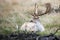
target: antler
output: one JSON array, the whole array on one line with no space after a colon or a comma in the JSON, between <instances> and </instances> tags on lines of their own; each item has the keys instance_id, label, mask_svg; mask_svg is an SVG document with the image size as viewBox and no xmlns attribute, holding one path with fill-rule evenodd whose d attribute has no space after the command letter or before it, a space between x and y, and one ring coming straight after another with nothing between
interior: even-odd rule
<instances>
[{"instance_id":1,"label":"antler","mask_svg":"<svg viewBox=\"0 0 60 40\"><path fill-rule=\"evenodd\" d=\"M41 16L45 14L46 14L51 11L51 4L50 3L46 3L45 6L46 6L46 10L45 13L39 14L39 16Z\"/></svg>"},{"instance_id":2,"label":"antler","mask_svg":"<svg viewBox=\"0 0 60 40\"><path fill-rule=\"evenodd\" d=\"M46 3L45 5L46 7L46 11L43 13L40 12L39 14L38 9L37 3L35 3L34 13L32 14L31 15L35 17L41 16L45 14L46 14L51 11L51 4L50 3ZM41 13L41 14L40 15L40 13Z\"/></svg>"}]
</instances>

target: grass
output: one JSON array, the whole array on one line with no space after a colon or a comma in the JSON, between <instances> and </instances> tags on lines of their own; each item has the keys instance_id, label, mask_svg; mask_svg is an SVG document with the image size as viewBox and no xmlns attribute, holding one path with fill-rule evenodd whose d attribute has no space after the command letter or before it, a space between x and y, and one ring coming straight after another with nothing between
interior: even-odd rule
<instances>
[{"instance_id":1,"label":"grass","mask_svg":"<svg viewBox=\"0 0 60 40\"><path fill-rule=\"evenodd\" d=\"M13 31L18 32L17 28L16 27L16 23L19 27L20 30L21 25L25 22L27 22L25 21L29 20L30 16L29 18L27 13L26 16L26 18L25 19L28 19L26 20L23 19L25 18L20 17L19 18L18 13L14 13L16 14L12 15L12 17L5 18L1 18L0 21L0 33L8 34L13 32L15 32ZM43 32L39 32L36 34L42 35L46 35L52 33L54 33L56 29L56 28L60 27L60 23L58 21L60 20L59 18L57 22L57 19L53 21L54 22L48 23L46 21L46 24L43 24L44 22L42 22L44 20L41 21L44 26L45 26L45 29L47 29ZM60 35L60 32L59 32L57 33L56 34L56 35ZM43 18L41 17L39 17L42 18L43 20L44 16ZM53 20L55 18L54 16ZM20 31L19 30L19 32L20 32Z\"/></svg>"},{"instance_id":2,"label":"grass","mask_svg":"<svg viewBox=\"0 0 60 40\"><path fill-rule=\"evenodd\" d=\"M24 6L20 6L20 4L17 5L17 9L14 4L13 6L12 4L10 5L7 3L4 3L0 4L0 10L1 8L0 12L1 10L0 17L0 33L8 34L12 32L18 32L17 27L16 29L16 25L18 25L19 29L20 32L20 28L23 23L28 21L33 17L29 14L33 13L33 8L32 6L30 10L29 6L27 9L26 5L24 8ZM53 32L57 29L54 29L60 27L60 13L55 13L53 14L52 12L51 14L47 14L43 16L40 16L40 20L41 22L44 26L46 30L43 32L36 33L38 34L45 35L51 33L49 32ZM60 33L59 31L57 34L58 36ZM22 5L22 4L21 3L21 5ZM19 10L19 8L20 8L20 9Z\"/></svg>"}]
</instances>

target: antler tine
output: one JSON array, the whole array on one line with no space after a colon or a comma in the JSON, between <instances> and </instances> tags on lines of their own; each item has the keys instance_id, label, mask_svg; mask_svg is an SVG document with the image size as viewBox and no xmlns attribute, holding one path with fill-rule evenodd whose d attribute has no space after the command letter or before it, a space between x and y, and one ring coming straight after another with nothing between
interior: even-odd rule
<instances>
[{"instance_id":1,"label":"antler tine","mask_svg":"<svg viewBox=\"0 0 60 40\"><path fill-rule=\"evenodd\" d=\"M35 14L37 14L37 7L38 9L37 3L35 3Z\"/></svg>"},{"instance_id":2,"label":"antler tine","mask_svg":"<svg viewBox=\"0 0 60 40\"><path fill-rule=\"evenodd\" d=\"M46 13L50 12L51 8L51 4L50 3L46 3L46 8L47 8L45 13Z\"/></svg>"},{"instance_id":3,"label":"antler tine","mask_svg":"<svg viewBox=\"0 0 60 40\"><path fill-rule=\"evenodd\" d=\"M36 2L35 5L35 9L34 13L37 17L38 15L38 6Z\"/></svg>"}]
</instances>

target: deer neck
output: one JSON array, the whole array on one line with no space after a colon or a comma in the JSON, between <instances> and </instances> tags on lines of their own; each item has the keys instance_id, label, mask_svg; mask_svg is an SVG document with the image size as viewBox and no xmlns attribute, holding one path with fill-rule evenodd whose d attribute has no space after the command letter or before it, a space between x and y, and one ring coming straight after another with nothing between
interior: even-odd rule
<instances>
[{"instance_id":1,"label":"deer neck","mask_svg":"<svg viewBox=\"0 0 60 40\"><path fill-rule=\"evenodd\" d=\"M39 22L39 18L38 19L34 19L32 20L36 23Z\"/></svg>"}]
</instances>

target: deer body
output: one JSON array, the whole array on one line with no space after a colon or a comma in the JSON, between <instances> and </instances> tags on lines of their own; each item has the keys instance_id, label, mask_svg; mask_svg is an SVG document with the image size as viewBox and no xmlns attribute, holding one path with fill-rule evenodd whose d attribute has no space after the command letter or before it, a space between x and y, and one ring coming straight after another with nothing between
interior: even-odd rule
<instances>
[{"instance_id":1,"label":"deer body","mask_svg":"<svg viewBox=\"0 0 60 40\"><path fill-rule=\"evenodd\" d=\"M43 30L44 32L44 27L43 26L40 22L39 19L34 19L35 21L36 26L38 31L42 32Z\"/></svg>"},{"instance_id":2,"label":"deer body","mask_svg":"<svg viewBox=\"0 0 60 40\"><path fill-rule=\"evenodd\" d=\"M40 32L44 31L44 27L43 26L40 22L39 19L38 19L31 20L34 22L27 22L22 25L21 30L26 31L31 31L35 32L40 31Z\"/></svg>"},{"instance_id":3,"label":"deer body","mask_svg":"<svg viewBox=\"0 0 60 40\"><path fill-rule=\"evenodd\" d=\"M21 30L26 31L37 31L36 28L35 23L31 22L27 22L23 24L21 28Z\"/></svg>"}]
</instances>

